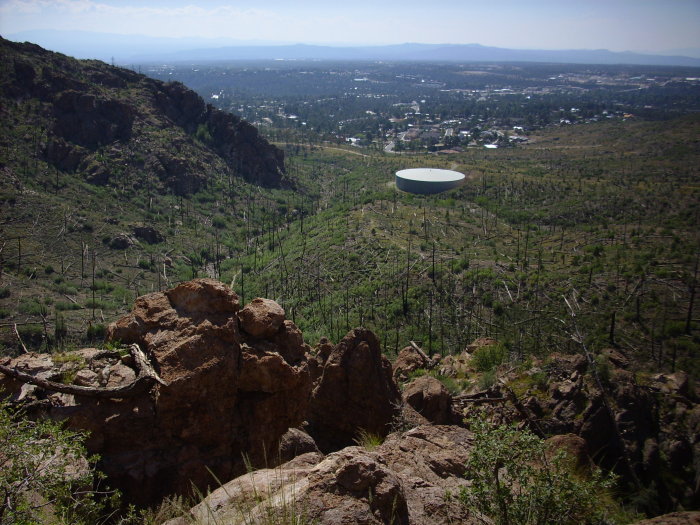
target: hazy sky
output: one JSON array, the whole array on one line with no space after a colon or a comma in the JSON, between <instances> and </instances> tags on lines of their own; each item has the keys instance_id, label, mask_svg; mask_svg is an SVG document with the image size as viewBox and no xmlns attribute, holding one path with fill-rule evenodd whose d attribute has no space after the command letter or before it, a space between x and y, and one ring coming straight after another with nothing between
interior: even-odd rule
<instances>
[{"instance_id":1,"label":"hazy sky","mask_svg":"<svg viewBox=\"0 0 700 525\"><path fill-rule=\"evenodd\" d=\"M700 48L700 0L349 0L338 1L332 0L234 0L226 2L215 0L0 0L0 34L7 35L22 31L39 29L82 30L113 33L176 37L189 36L287 42L352 44L382 44L412 42L435 43L476 43L493 46L532 49L600 49L660 52L689 48Z\"/></svg>"}]
</instances>

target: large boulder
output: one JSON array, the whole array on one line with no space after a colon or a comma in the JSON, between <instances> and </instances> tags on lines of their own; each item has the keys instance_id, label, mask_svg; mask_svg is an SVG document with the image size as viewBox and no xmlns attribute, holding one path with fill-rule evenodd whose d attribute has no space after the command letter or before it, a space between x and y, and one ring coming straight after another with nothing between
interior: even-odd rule
<instances>
[{"instance_id":1,"label":"large boulder","mask_svg":"<svg viewBox=\"0 0 700 525\"><path fill-rule=\"evenodd\" d=\"M430 422L436 424L447 424L451 423L452 415L452 397L449 392L441 382L433 376L426 375L420 377L408 384L404 390L402 395L404 402L410 406Z\"/></svg>"},{"instance_id":2,"label":"large boulder","mask_svg":"<svg viewBox=\"0 0 700 525\"><path fill-rule=\"evenodd\" d=\"M100 468L108 475L111 485L121 489L129 501L141 504L154 504L167 494L188 494L194 486L201 490L245 472L246 464L258 467L274 464L281 438L290 428L299 426L306 417L311 386L303 341L297 328L289 320L280 324L274 338L254 338L239 330L237 295L222 283L209 279L198 279L164 292L154 293L138 298L132 312L110 325L108 331L108 340L139 344L166 385L158 385L150 393L119 400L65 396L53 403L49 415L57 419L66 419L72 428L89 431L88 450L101 456ZM132 380L134 372L118 360L108 364L109 375L95 368L75 374L76 381L93 386L113 386ZM44 365L36 364L35 369L46 372Z\"/></svg>"},{"instance_id":3,"label":"large boulder","mask_svg":"<svg viewBox=\"0 0 700 525\"><path fill-rule=\"evenodd\" d=\"M321 454L316 444L311 436L303 430L296 428L291 428L280 438L279 449L279 453L280 463L287 462L298 456L312 452L320 455Z\"/></svg>"},{"instance_id":4,"label":"large boulder","mask_svg":"<svg viewBox=\"0 0 700 525\"><path fill-rule=\"evenodd\" d=\"M279 329L283 322L285 317L285 313L281 306L273 300L261 298L255 298L252 302L247 305L240 311L239 316L243 330L249 334L258 337L269 337L274 335Z\"/></svg>"},{"instance_id":5,"label":"large boulder","mask_svg":"<svg viewBox=\"0 0 700 525\"><path fill-rule=\"evenodd\" d=\"M165 238L158 230L151 226L147 225L142 225L133 227L133 232L136 237L150 244L157 244L165 241Z\"/></svg>"},{"instance_id":6,"label":"large boulder","mask_svg":"<svg viewBox=\"0 0 700 525\"><path fill-rule=\"evenodd\" d=\"M360 431L383 436L389 432L392 420L399 410L401 398L392 377L391 364L382 356L379 341L371 331L361 328L357 328L348 333L334 348L324 363L322 373L313 390L309 415L310 431L322 452L329 452L352 444Z\"/></svg>"},{"instance_id":7,"label":"large boulder","mask_svg":"<svg viewBox=\"0 0 700 525\"><path fill-rule=\"evenodd\" d=\"M393 376L396 381L406 381L409 377L409 375L419 369L423 369L428 367L429 363L424 354L419 353L416 349L411 346L407 346L400 351L393 365Z\"/></svg>"},{"instance_id":8,"label":"large boulder","mask_svg":"<svg viewBox=\"0 0 700 525\"><path fill-rule=\"evenodd\" d=\"M465 477L471 435L467 429L445 426L419 427L404 433L391 434L383 444L371 451L355 446L332 453L321 460L315 453L304 454L276 469L267 469L253 472L228 482L190 510L188 516L169 521L166 525L184 525L194 520L200 523L267 523L270 516L284 517L301 516L307 521L323 525L359 523L374 525L393 523L397 525L435 525L447 523L475 524L480 523L458 499L445 497L447 493L456 494L468 483Z\"/></svg>"}]
</instances>

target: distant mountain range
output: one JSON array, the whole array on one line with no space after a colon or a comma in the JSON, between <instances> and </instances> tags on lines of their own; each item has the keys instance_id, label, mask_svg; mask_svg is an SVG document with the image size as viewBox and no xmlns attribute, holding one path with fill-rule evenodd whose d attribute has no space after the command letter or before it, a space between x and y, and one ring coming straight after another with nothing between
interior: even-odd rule
<instances>
[{"instance_id":1,"label":"distant mountain range","mask_svg":"<svg viewBox=\"0 0 700 525\"><path fill-rule=\"evenodd\" d=\"M621 64L700 67L700 58L645 54L629 52L613 52L605 49L591 50L532 50L512 49L484 46L477 44L424 44L412 43L378 46L334 46L241 41L226 39L180 38L165 38L85 32L74 32L47 30L22 32L5 36L13 41L30 41L49 49L80 58L92 58L124 64L158 62L252 60L291 60L410 61L465 62L531 62L593 64Z\"/></svg>"}]
</instances>

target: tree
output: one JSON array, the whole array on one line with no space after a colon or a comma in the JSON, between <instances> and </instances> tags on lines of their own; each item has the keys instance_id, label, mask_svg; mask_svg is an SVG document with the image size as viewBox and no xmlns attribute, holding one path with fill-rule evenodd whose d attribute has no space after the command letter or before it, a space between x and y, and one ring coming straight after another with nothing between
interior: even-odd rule
<instances>
[{"instance_id":1,"label":"tree","mask_svg":"<svg viewBox=\"0 0 700 525\"><path fill-rule=\"evenodd\" d=\"M468 421L470 429L474 432L474 441L467 467L467 477L471 479L471 485L460 492L460 499L464 504L482 514L484 523L494 523L498 525L567 525L597 523L606 513L606 491L613 485L614 477L604 475L596 468L589 474L576 472L570 460L562 450L551 456L546 453L545 442L530 432L506 425L494 426L480 419L474 418Z\"/></svg>"}]
</instances>

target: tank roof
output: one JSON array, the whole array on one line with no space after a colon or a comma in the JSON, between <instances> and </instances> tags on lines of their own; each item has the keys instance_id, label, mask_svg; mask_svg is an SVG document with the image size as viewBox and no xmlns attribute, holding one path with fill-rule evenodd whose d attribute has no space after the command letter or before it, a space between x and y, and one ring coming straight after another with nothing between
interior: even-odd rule
<instances>
[{"instance_id":1,"label":"tank roof","mask_svg":"<svg viewBox=\"0 0 700 525\"><path fill-rule=\"evenodd\" d=\"M465 175L457 171L431 168L414 168L412 169L405 169L396 172L396 176L408 180L424 182L456 182L464 179Z\"/></svg>"}]
</instances>

